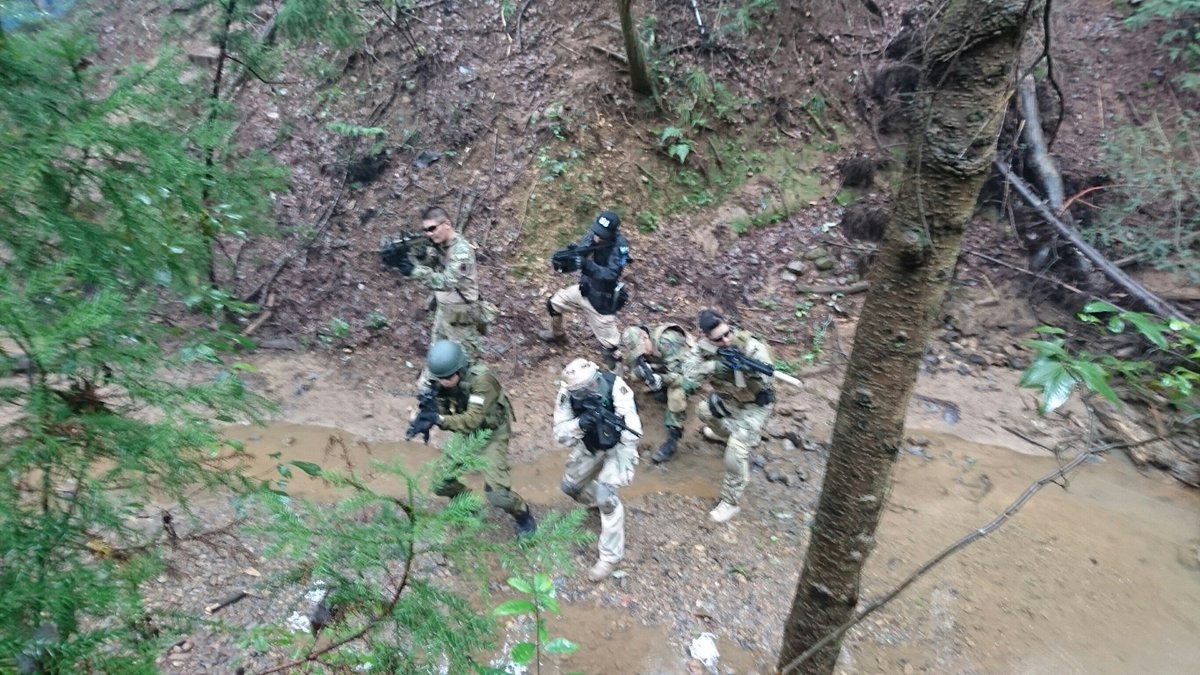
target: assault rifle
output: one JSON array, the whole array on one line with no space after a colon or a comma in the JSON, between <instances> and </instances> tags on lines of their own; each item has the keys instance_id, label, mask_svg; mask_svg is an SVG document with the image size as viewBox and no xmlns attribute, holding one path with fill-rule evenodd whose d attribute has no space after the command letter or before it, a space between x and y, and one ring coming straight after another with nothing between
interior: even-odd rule
<instances>
[{"instance_id":1,"label":"assault rifle","mask_svg":"<svg viewBox=\"0 0 1200 675\"><path fill-rule=\"evenodd\" d=\"M575 245L570 245L552 254L551 259L551 265L556 272L565 273L577 272L580 266L576 263L576 259L603 248L613 246L613 242L606 242L601 244L596 244L585 247L579 247Z\"/></svg>"},{"instance_id":2,"label":"assault rifle","mask_svg":"<svg viewBox=\"0 0 1200 675\"><path fill-rule=\"evenodd\" d=\"M738 387L745 387L745 371L776 379L799 388L803 388L802 384L798 379L787 374L776 370L772 365L748 356L735 347L722 347L717 349L717 354L723 363L734 372L735 382Z\"/></svg>"},{"instance_id":3,"label":"assault rifle","mask_svg":"<svg viewBox=\"0 0 1200 675\"><path fill-rule=\"evenodd\" d=\"M608 448L615 446L619 440L620 432L626 431L641 439L642 434L628 427L622 417L607 409L597 394L592 393L583 399L580 403L586 413L594 413L599 419L596 429L598 440L601 446Z\"/></svg>"},{"instance_id":4,"label":"assault rifle","mask_svg":"<svg viewBox=\"0 0 1200 675\"><path fill-rule=\"evenodd\" d=\"M418 395L418 414L410 423L405 435L405 440L410 440L418 435L423 435L424 441L428 445L430 433L430 427L423 424L431 415L435 420L440 414L434 389L437 385L431 382L429 389Z\"/></svg>"},{"instance_id":5,"label":"assault rifle","mask_svg":"<svg viewBox=\"0 0 1200 675\"><path fill-rule=\"evenodd\" d=\"M645 383L653 390L657 391L662 388L662 378L654 372L644 355L637 358L634 366ZM657 381L657 387L653 384Z\"/></svg>"},{"instance_id":6,"label":"assault rifle","mask_svg":"<svg viewBox=\"0 0 1200 675\"><path fill-rule=\"evenodd\" d=\"M397 237L384 240L379 251L383 264L390 267L401 267L401 261L407 259L411 242L426 239L424 233L408 231L402 231Z\"/></svg>"}]
</instances>

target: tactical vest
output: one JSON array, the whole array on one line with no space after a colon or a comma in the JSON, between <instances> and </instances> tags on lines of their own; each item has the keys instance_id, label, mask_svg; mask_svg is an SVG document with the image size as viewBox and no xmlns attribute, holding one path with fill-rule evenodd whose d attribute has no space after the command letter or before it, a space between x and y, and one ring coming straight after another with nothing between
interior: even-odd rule
<instances>
[{"instance_id":1,"label":"tactical vest","mask_svg":"<svg viewBox=\"0 0 1200 675\"><path fill-rule=\"evenodd\" d=\"M475 387L476 381L489 371L483 363L476 363L465 372L456 386L449 390L438 388L437 393L442 408L450 414L460 414L466 411L469 405L469 398ZM506 424L515 417L506 395L501 391L495 403L491 408L484 411L484 417L481 428L495 430Z\"/></svg>"},{"instance_id":2,"label":"tactical vest","mask_svg":"<svg viewBox=\"0 0 1200 675\"><path fill-rule=\"evenodd\" d=\"M585 432L583 442L586 448L593 453L607 450L615 446L620 439L620 430L612 429L601 435L599 427L605 423L600 421L596 427ZM612 393L616 377L614 373L601 373L599 390L594 392L599 398L602 404L609 412L616 413L612 398ZM573 415L577 418L585 412L586 408L581 400L577 400L574 396L568 396ZM601 442L601 436L612 438L612 442L607 443Z\"/></svg>"}]
</instances>

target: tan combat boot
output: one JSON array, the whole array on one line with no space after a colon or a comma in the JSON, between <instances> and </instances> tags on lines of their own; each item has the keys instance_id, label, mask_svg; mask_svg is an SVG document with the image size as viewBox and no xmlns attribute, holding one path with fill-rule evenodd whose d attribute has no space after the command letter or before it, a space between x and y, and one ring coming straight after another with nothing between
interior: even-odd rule
<instances>
[{"instance_id":1,"label":"tan combat boot","mask_svg":"<svg viewBox=\"0 0 1200 675\"><path fill-rule=\"evenodd\" d=\"M740 512L740 507L729 503L722 500L716 507L709 512L710 519L717 523L724 523L730 520Z\"/></svg>"},{"instance_id":2,"label":"tan combat boot","mask_svg":"<svg viewBox=\"0 0 1200 675\"><path fill-rule=\"evenodd\" d=\"M599 561L589 569L588 576L589 580L595 583L601 582L610 577L616 568L616 564L604 561Z\"/></svg>"},{"instance_id":3,"label":"tan combat boot","mask_svg":"<svg viewBox=\"0 0 1200 675\"><path fill-rule=\"evenodd\" d=\"M537 335L542 341L554 344L564 344L568 341L563 324L563 318L560 313L559 315L550 315L550 329L539 331Z\"/></svg>"}]
</instances>

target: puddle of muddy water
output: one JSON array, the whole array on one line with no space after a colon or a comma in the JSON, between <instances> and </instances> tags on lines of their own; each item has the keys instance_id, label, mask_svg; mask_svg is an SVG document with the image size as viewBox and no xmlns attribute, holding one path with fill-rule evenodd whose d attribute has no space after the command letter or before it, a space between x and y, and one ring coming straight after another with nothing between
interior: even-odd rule
<instances>
[{"instance_id":1,"label":"puddle of muddy water","mask_svg":"<svg viewBox=\"0 0 1200 675\"><path fill-rule=\"evenodd\" d=\"M247 474L262 480L275 481L281 478L277 468L279 463L293 461L313 462L326 468L345 472L350 466L359 472L368 472L372 462L392 462L399 458L407 471L415 474L438 457L436 434L430 445L414 442L367 442L336 428L274 421L265 427L233 426L224 429L225 436L244 443L246 459L242 467ZM634 500L649 494L662 493L716 499L724 470L721 458L712 450L690 449L681 451L680 456L691 454L689 461L656 466L646 461L639 465L634 483L620 492L625 500ZM574 503L561 493L559 486L566 456L565 452L542 456L536 462L513 465L513 488L534 505L570 508ZM325 482L294 471L286 490L296 495L319 500L336 500L339 495ZM385 476L376 476L368 482L379 490L400 489L399 483ZM462 481L473 489L482 490L482 479L477 475L466 475Z\"/></svg>"},{"instance_id":2,"label":"puddle of muddy water","mask_svg":"<svg viewBox=\"0 0 1200 675\"><path fill-rule=\"evenodd\" d=\"M1120 454L1079 469L1066 491L1049 485L1000 530L945 562L853 634L840 673L942 672L1011 673L1190 673L1200 656L1200 497L1159 475L1142 475ZM1031 456L933 431L923 431L929 442L920 455L902 454L876 549L864 575L864 598L874 598L954 540L990 521L1034 480L1057 466L1054 458ZM686 657L668 625L643 626L631 612L564 603L564 616L550 618L550 634L568 637L583 647L556 672L613 673L686 673ZM352 435L329 427L276 423L265 428L232 427L227 436L245 442L248 471L264 479L277 480L276 460L303 460L338 469L400 458L413 471L436 457L436 447L413 443L364 443ZM633 485L622 493L628 503L656 493L713 499L723 470L717 448L692 445L665 468L643 463ZM558 489L564 454L554 453L514 466L514 486L541 512L575 507ZM739 652L725 639L721 642L722 662L740 672L763 667L762 656ZM289 491L320 500L339 497L325 484L295 472ZM749 512L739 525L748 535L766 537L778 526ZM764 607L762 630L777 631L789 598L779 597L778 606ZM480 478L467 476L466 482L479 489ZM705 537L707 529L680 534Z\"/></svg>"}]
</instances>

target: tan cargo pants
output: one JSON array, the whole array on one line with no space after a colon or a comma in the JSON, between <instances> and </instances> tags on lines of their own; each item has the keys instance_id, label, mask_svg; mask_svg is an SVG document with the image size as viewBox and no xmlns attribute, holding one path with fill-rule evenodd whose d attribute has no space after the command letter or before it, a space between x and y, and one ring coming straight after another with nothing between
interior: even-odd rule
<instances>
[{"instance_id":1,"label":"tan cargo pants","mask_svg":"<svg viewBox=\"0 0 1200 675\"><path fill-rule=\"evenodd\" d=\"M584 506L600 509L601 528L598 544L600 562L618 563L625 555L624 508L617 492L619 488L627 486L632 479L632 466L636 459L625 459L628 469L623 468L620 453L637 458L636 448L619 444L609 450L592 454L580 444L569 455L561 483L562 491Z\"/></svg>"},{"instance_id":2,"label":"tan cargo pants","mask_svg":"<svg viewBox=\"0 0 1200 675\"><path fill-rule=\"evenodd\" d=\"M600 314L582 294L579 285L575 284L561 289L550 298L550 303L556 312L566 314L575 311L582 312L586 319L590 328L597 339L605 349L613 349L619 346L620 336L617 327L616 316Z\"/></svg>"}]
</instances>

